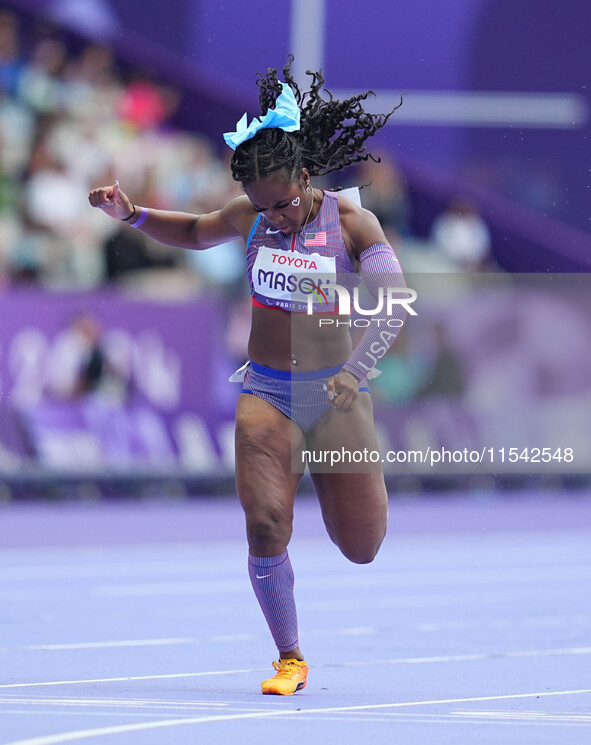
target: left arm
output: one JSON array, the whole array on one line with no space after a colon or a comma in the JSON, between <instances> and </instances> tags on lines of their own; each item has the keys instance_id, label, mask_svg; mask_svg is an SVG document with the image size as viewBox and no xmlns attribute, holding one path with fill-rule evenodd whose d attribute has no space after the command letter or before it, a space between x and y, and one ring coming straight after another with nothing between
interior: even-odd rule
<instances>
[{"instance_id":1,"label":"left arm","mask_svg":"<svg viewBox=\"0 0 591 745\"><path fill-rule=\"evenodd\" d=\"M409 312L408 304L414 299L412 291L400 292L406 285L400 265L376 217L368 211L354 205L345 208L341 217L344 236L360 263L361 274L368 290L381 308L371 319L370 323L357 346L338 374L327 382L329 400L334 400L334 407L344 411L350 410L359 393L359 381L365 377L386 353L396 338Z\"/></svg>"}]
</instances>

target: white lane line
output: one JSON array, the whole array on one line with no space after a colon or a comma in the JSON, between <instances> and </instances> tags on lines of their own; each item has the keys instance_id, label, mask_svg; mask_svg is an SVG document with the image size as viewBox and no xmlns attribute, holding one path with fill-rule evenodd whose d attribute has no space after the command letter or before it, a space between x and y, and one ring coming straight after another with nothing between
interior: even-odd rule
<instances>
[{"instance_id":1,"label":"white lane line","mask_svg":"<svg viewBox=\"0 0 591 745\"><path fill-rule=\"evenodd\" d=\"M429 706L464 703L546 697L591 694L591 689L578 689L563 691L552 691L447 699L390 703L386 704L369 704L339 707L330 707L313 709L281 710L236 714L225 714L212 716L148 722L74 731L14 741L5 745L58 745L62 743L88 739L105 735L119 734L164 728L241 720L284 717L305 716L317 714L393 709L422 706Z\"/></svg>"},{"instance_id":2,"label":"white lane line","mask_svg":"<svg viewBox=\"0 0 591 745\"><path fill-rule=\"evenodd\" d=\"M576 648L569 648L538 650L506 651L466 654L462 655L407 658L388 660L378 660L358 662L343 662L336 665L325 665L313 667L358 667L382 665L409 664L425 664L470 661L531 657L541 657L591 655L591 647L578 647Z\"/></svg>"},{"instance_id":3,"label":"white lane line","mask_svg":"<svg viewBox=\"0 0 591 745\"><path fill-rule=\"evenodd\" d=\"M373 627L351 627L349 628L339 629L333 632L333 635L351 636L355 636L374 635L377 633L377 628ZM322 636L325 632L320 632Z\"/></svg>"},{"instance_id":4,"label":"white lane line","mask_svg":"<svg viewBox=\"0 0 591 745\"><path fill-rule=\"evenodd\" d=\"M334 714L314 715L314 722L324 721L333 723L356 722L368 725L372 723L400 723L450 725L455 727L474 724L474 720L469 717L456 716L452 713L448 715L444 714L437 715L417 714L412 714L406 711L388 712L361 712L354 714L346 714L340 713L337 718ZM499 725L523 727L541 726L548 727L590 728L591 720L564 717L531 719L525 717L521 719L485 718L480 719L474 718L480 726L499 727ZM289 720L294 720L298 716L295 712Z\"/></svg>"},{"instance_id":5,"label":"white lane line","mask_svg":"<svg viewBox=\"0 0 591 745\"><path fill-rule=\"evenodd\" d=\"M462 711L450 712L449 716L460 718L475 719L492 719L496 721L506 720L510 722L519 721L535 722L539 721L544 724L552 722L581 723L587 723L591 724L591 715L587 714L571 713L562 713L556 714L547 712L529 711L524 711L520 712L495 710L495 711L480 710L472 711Z\"/></svg>"},{"instance_id":6,"label":"white lane line","mask_svg":"<svg viewBox=\"0 0 591 745\"><path fill-rule=\"evenodd\" d=\"M140 647L149 646L158 646L192 644L201 641L199 638L168 638L136 640L126 640L102 642L90 642L63 644L51 644L24 646L11 648L7 647L0 648L0 652L29 651L59 651L110 648Z\"/></svg>"},{"instance_id":7,"label":"white lane line","mask_svg":"<svg viewBox=\"0 0 591 745\"><path fill-rule=\"evenodd\" d=\"M255 640L255 634L221 634L211 636L129 640L72 643L64 644L54 644L32 645L16 647L0 647L0 653L15 652L44 651L70 651L94 649L186 645L217 642L224 643L249 642ZM371 635L377 633L377 629L373 627L348 627L339 629L334 629L330 631L316 631L311 635L325 635L329 633L333 636L338 635L348 636Z\"/></svg>"},{"instance_id":8,"label":"white lane line","mask_svg":"<svg viewBox=\"0 0 591 745\"><path fill-rule=\"evenodd\" d=\"M533 724L557 724L561 723L591 725L591 715L587 715L567 712L556 714L548 712L491 710L462 710L431 714L423 712L415 713L408 711L372 711L362 711L355 714L357 721L386 721L394 719L408 721L417 720L425 722L429 720L440 723L452 720L459 721L478 720L482 719L484 723L491 723L520 724L524 723ZM318 715L315 720L324 719L335 722L335 717L328 715L322 716ZM338 721L346 721L346 715L339 715Z\"/></svg>"},{"instance_id":9,"label":"white lane line","mask_svg":"<svg viewBox=\"0 0 591 745\"><path fill-rule=\"evenodd\" d=\"M233 580L205 580L172 582L127 584L109 585L90 588L90 593L97 597L132 597L165 596L193 594L225 594L247 592L252 592L249 582L244 578Z\"/></svg>"},{"instance_id":10,"label":"white lane line","mask_svg":"<svg viewBox=\"0 0 591 745\"><path fill-rule=\"evenodd\" d=\"M66 546L24 547L0 548L0 564L10 562L26 566L44 566L51 562L58 562L68 566L72 561L101 562L112 563L114 559L132 560L141 562L154 561L154 557L161 557L165 561L173 559L197 559L211 564L210 554L216 554L220 557L236 555L239 551L234 540L221 539L209 544L207 551L202 549L194 541L149 543L93 544Z\"/></svg>"},{"instance_id":11,"label":"white lane line","mask_svg":"<svg viewBox=\"0 0 591 745\"><path fill-rule=\"evenodd\" d=\"M455 662L505 659L510 658L563 656L591 655L591 647L575 647L569 648L538 650L494 651L461 655L404 658L385 660L377 660L354 662L345 662L322 665L313 665L312 669L393 665L446 663ZM142 676L129 676L112 678L24 683L0 684L0 689L8 689L100 683L125 682L147 680L157 680L227 675L243 673L266 672L268 668L256 668L254 669L245 669L218 671L212 671Z\"/></svg>"},{"instance_id":12,"label":"white lane line","mask_svg":"<svg viewBox=\"0 0 591 745\"><path fill-rule=\"evenodd\" d=\"M537 618L492 618L485 621L457 621L435 622L423 622L415 626L404 627L404 631L416 631L420 633L446 632L488 629L517 629L541 627L546 628L558 628L567 626L572 629L573 625L591 624L591 616L542 616Z\"/></svg>"},{"instance_id":13,"label":"white lane line","mask_svg":"<svg viewBox=\"0 0 591 745\"><path fill-rule=\"evenodd\" d=\"M366 610L369 604L373 609L402 609L423 608L432 606L451 605L457 606L459 590L455 590L453 594L447 593L389 597L376 597L369 600L352 599L344 600L339 598L319 600L308 600L304 597L298 601L298 608L311 611L336 613L347 611ZM521 598L523 593L515 588L501 592L488 592L464 593L459 596L464 603L473 603L497 605L501 602L507 602L511 595Z\"/></svg>"},{"instance_id":14,"label":"white lane line","mask_svg":"<svg viewBox=\"0 0 591 745\"><path fill-rule=\"evenodd\" d=\"M106 707L120 709L195 709L199 710L213 708L213 709L228 708L229 702L176 701L143 699L81 698L60 698L45 696L26 697L17 695L13 696L6 696L0 697L0 706L17 704L35 706L44 705L74 707L97 708ZM252 710L257 707L250 706L248 709ZM232 703L232 709L237 708Z\"/></svg>"},{"instance_id":15,"label":"white lane line","mask_svg":"<svg viewBox=\"0 0 591 745\"><path fill-rule=\"evenodd\" d=\"M211 671L192 673L186 673L140 676L129 676L98 679L71 680L69 681L56 681L29 683L0 684L0 689L10 689L52 686L77 685L95 683L103 683L126 682L146 680L161 680L226 675L257 672L268 672L268 667L256 669L244 669L217 671Z\"/></svg>"},{"instance_id":16,"label":"white lane line","mask_svg":"<svg viewBox=\"0 0 591 745\"><path fill-rule=\"evenodd\" d=\"M541 573L539 567L508 568L493 568L477 570L456 570L417 572L375 572L371 574L360 574L308 576L304 574L298 578L299 592L320 589L343 590L360 589L371 590L387 588L428 587L449 587L491 584L512 585L520 583L540 583ZM101 585L89 588L92 595L99 597L138 597L251 592L250 584L244 579L230 580L212 580ZM544 568L543 584L575 582L588 581L591 565L573 565Z\"/></svg>"},{"instance_id":17,"label":"white lane line","mask_svg":"<svg viewBox=\"0 0 591 745\"><path fill-rule=\"evenodd\" d=\"M22 567L0 566L0 583L17 582L21 584L25 582L76 580L104 580L115 579L149 577L153 578L179 575L193 577L199 574L208 574L208 566L206 562L189 560L179 561L150 560L139 563L132 561L128 561L123 558L120 562L82 563L71 565L51 565ZM236 564L228 563L224 566L216 567L216 575L226 574L236 576Z\"/></svg>"},{"instance_id":18,"label":"white lane line","mask_svg":"<svg viewBox=\"0 0 591 745\"><path fill-rule=\"evenodd\" d=\"M205 641L210 641L229 643L227 642L233 643L238 642L253 641L256 637L251 634L224 634L222 635L216 635L211 637L205 638Z\"/></svg>"},{"instance_id":19,"label":"white lane line","mask_svg":"<svg viewBox=\"0 0 591 745\"><path fill-rule=\"evenodd\" d=\"M276 707L276 703L262 698L256 704L252 701L216 701L156 699L84 697L63 697L48 695L40 695L33 693L29 695L17 694L6 694L0 697L0 706L14 705L18 704L33 707L41 705L48 705L54 707L81 707L86 709L107 708L117 709L156 710L162 709L166 710L197 711L209 710L220 711L264 711Z\"/></svg>"}]
</instances>

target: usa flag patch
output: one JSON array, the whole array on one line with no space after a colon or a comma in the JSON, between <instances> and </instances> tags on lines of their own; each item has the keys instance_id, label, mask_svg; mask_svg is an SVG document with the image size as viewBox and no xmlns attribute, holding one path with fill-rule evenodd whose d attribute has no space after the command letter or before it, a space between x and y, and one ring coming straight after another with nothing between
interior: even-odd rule
<instances>
[{"instance_id":1,"label":"usa flag patch","mask_svg":"<svg viewBox=\"0 0 591 745\"><path fill-rule=\"evenodd\" d=\"M304 245L308 247L309 246L326 246L326 232L324 231L314 233L306 233Z\"/></svg>"}]
</instances>

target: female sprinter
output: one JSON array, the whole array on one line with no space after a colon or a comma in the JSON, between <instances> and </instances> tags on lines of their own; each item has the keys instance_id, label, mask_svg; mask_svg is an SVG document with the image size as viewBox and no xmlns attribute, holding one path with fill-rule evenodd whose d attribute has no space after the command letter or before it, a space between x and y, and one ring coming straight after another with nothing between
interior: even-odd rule
<instances>
[{"instance_id":1,"label":"female sprinter","mask_svg":"<svg viewBox=\"0 0 591 745\"><path fill-rule=\"evenodd\" d=\"M258 77L262 118L246 126L246 114L237 126L238 131L223 136L234 151L231 164L233 178L241 183L245 193L215 212L198 216L135 206L117 184L92 190L90 204L165 244L196 250L206 249L240 237L244 240L253 303L248 365L237 406L235 443L237 491L246 517L250 580L279 652L275 675L262 683L262 693L290 695L306 686L308 668L299 645L293 588L294 576L287 549L291 537L294 497L304 469L303 453L322 453L326 451L378 453L367 375L393 341L407 313L403 306L386 318L385 311L374 317L353 351L349 330L350 316L333 314L336 291L329 304L331 281L346 287L350 295L362 279L377 300L383 287L405 287L400 266L375 216L343 196L313 187L310 178L341 169L369 157L363 143L386 123L388 116L366 114L361 104L370 93L361 94L341 102L320 94L324 81L321 73L313 73L310 91L302 94L290 74L291 60L283 70L285 84L278 81L276 69ZM359 564L373 561L385 535L387 520L387 494L380 463L363 463L345 472L316 463L312 476L329 536L347 558ZM314 295L313 313L307 313L307 296Z\"/></svg>"}]
</instances>

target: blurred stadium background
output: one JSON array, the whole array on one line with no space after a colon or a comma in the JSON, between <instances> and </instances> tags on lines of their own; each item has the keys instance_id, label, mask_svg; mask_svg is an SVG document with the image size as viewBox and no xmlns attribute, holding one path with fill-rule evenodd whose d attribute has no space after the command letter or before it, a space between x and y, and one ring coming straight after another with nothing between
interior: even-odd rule
<instances>
[{"instance_id":1,"label":"blurred stadium background","mask_svg":"<svg viewBox=\"0 0 591 745\"><path fill-rule=\"evenodd\" d=\"M404 95L404 104L369 148L383 159L351 170L327 186L365 185L362 202L377 213L400 255L410 286L419 290L419 319L411 321L381 366L373 396L383 449L470 448L551 448L550 461L440 467L400 464L387 475L394 490L587 487L591 462L591 354L588 343L591 306L586 285L591 259L591 73L587 43L591 35L591 6L574 0L464 0L360 3L349 0L293 0L284 3L199 0L12 0L0 4L0 501L33 497L168 496L226 493L233 490L233 410L238 391L227 377L245 361L250 309L241 245L231 244L200 254L162 247L88 207L87 191L117 178L135 203L200 213L218 207L240 191L230 177L222 132L231 130L244 111L257 115L256 72L283 65L293 51L298 79L305 85L305 70L323 68L328 87L335 95L372 88L374 110L387 111ZM565 463L563 449L573 448L574 458Z\"/></svg>"}]
</instances>

